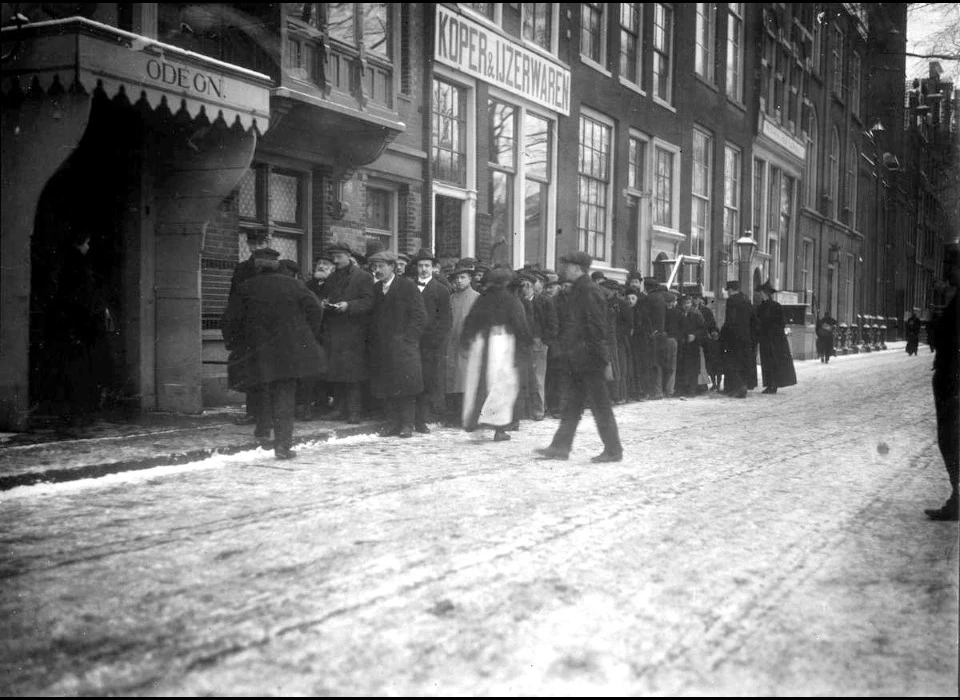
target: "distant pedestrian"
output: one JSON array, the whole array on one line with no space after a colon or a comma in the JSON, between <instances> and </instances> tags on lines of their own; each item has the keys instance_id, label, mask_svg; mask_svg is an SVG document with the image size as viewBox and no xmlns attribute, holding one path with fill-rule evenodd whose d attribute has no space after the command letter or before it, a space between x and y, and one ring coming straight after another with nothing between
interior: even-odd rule
<instances>
[{"instance_id":1,"label":"distant pedestrian","mask_svg":"<svg viewBox=\"0 0 960 700\"><path fill-rule=\"evenodd\" d=\"M935 343L934 374L932 382L936 413L938 443L948 475L951 491L949 498L941 508L924 510L931 520L946 521L958 521L958 477L960 471L960 382L960 310L957 297L960 284L960 246L953 244L946 248L944 262L947 284L944 290L945 304L940 314L935 317Z\"/></svg>"},{"instance_id":2,"label":"distant pedestrian","mask_svg":"<svg viewBox=\"0 0 960 700\"><path fill-rule=\"evenodd\" d=\"M475 268L461 260L451 273L452 290L450 298L452 321L450 336L446 347L445 362L446 379L445 384L447 413L446 419L447 425L458 426L462 425L462 412L468 352L460 342L465 319L481 294L472 287Z\"/></svg>"},{"instance_id":3,"label":"distant pedestrian","mask_svg":"<svg viewBox=\"0 0 960 700\"><path fill-rule=\"evenodd\" d=\"M416 398L415 430L420 433L430 433L427 423L443 415L445 411L446 346L452 322L449 282L438 278L435 274L439 267L439 260L427 248L423 248L410 260L416 269L416 284L421 293L427 320L420 341L420 350L422 369L423 393Z\"/></svg>"},{"instance_id":4,"label":"distant pedestrian","mask_svg":"<svg viewBox=\"0 0 960 700\"><path fill-rule=\"evenodd\" d=\"M768 280L758 289L763 299L757 309L757 338L759 346L764 394L776 394L779 388L792 386L797 383L794 365L786 333L787 329L782 307L773 298L777 291Z\"/></svg>"},{"instance_id":5,"label":"distant pedestrian","mask_svg":"<svg viewBox=\"0 0 960 700\"><path fill-rule=\"evenodd\" d=\"M664 314L664 335L659 337L659 362L661 369L663 394L666 399L674 397L676 390L678 352L683 335L682 322L682 314L677 307L678 295L670 291L664 291L662 294L666 307Z\"/></svg>"},{"instance_id":6,"label":"distant pedestrian","mask_svg":"<svg viewBox=\"0 0 960 700\"><path fill-rule=\"evenodd\" d=\"M706 336L706 327L702 315L694 307L692 296L684 295L679 299L679 305L681 316L681 327L680 342L677 360L677 393L681 396L693 397L701 392L701 370L702 362L701 349Z\"/></svg>"},{"instance_id":7,"label":"distant pedestrian","mask_svg":"<svg viewBox=\"0 0 960 700\"><path fill-rule=\"evenodd\" d=\"M273 450L279 459L290 459L295 456L292 447L297 380L315 378L325 371L325 360L320 344L322 310L316 296L308 290L304 283L286 274L275 250L267 248L254 251L256 274L240 284L230 299L223 320L223 333L227 349L244 348L249 352L246 371L249 385L258 392L260 398L255 435L265 442L273 431Z\"/></svg>"},{"instance_id":8,"label":"distant pedestrian","mask_svg":"<svg viewBox=\"0 0 960 700\"><path fill-rule=\"evenodd\" d=\"M371 394L373 398L384 402L388 425L380 432L381 436L413 437L415 397L423 392L422 366L420 352L420 341L426 322L426 313L421 295L414 280L396 274L397 256L390 251L380 251L369 258L376 280L373 309L369 329L370 369Z\"/></svg>"},{"instance_id":9,"label":"distant pedestrian","mask_svg":"<svg viewBox=\"0 0 960 700\"><path fill-rule=\"evenodd\" d=\"M719 341L719 330L714 312L705 302L702 296L696 295L693 300L704 321L706 333L702 350L703 350L705 369L709 378L711 391L719 391L722 380L722 352Z\"/></svg>"},{"instance_id":10,"label":"distant pedestrian","mask_svg":"<svg viewBox=\"0 0 960 700\"><path fill-rule=\"evenodd\" d=\"M521 369L518 365L519 357L528 356L532 338L522 301L510 287L514 281L514 273L508 269L494 269L484 275L484 291L472 306L464 322L460 343L469 352L464 387L462 420L465 430L472 431L479 427L495 428L494 441L510 440L507 429L514 420L516 405L521 386Z\"/></svg>"},{"instance_id":11,"label":"distant pedestrian","mask_svg":"<svg viewBox=\"0 0 960 700\"><path fill-rule=\"evenodd\" d=\"M725 319L720 331L720 341L723 349L724 393L736 398L745 398L749 389L755 388L757 384L756 355L753 335L755 326L753 318L754 314L752 305L740 291L739 281L730 280L725 284L728 295L726 302Z\"/></svg>"},{"instance_id":12,"label":"distant pedestrian","mask_svg":"<svg viewBox=\"0 0 960 700\"><path fill-rule=\"evenodd\" d=\"M921 321L916 312L917 310L913 309L910 316L905 323L906 354L916 356L918 351L919 341L921 329Z\"/></svg>"},{"instance_id":13,"label":"distant pedestrian","mask_svg":"<svg viewBox=\"0 0 960 700\"><path fill-rule=\"evenodd\" d=\"M573 440L585 406L588 401L604 446L603 452L591 459L595 462L613 462L622 460L623 451L606 381L613 375L606 340L606 306L604 297L588 272L592 262L591 256L584 252L578 251L562 256L562 276L572 283L569 294L568 320L561 324L560 341L568 358L569 394L560 424L549 447L536 450L543 458L567 460L572 447Z\"/></svg>"},{"instance_id":14,"label":"distant pedestrian","mask_svg":"<svg viewBox=\"0 0 960 700\"><path fill-rule=\"evenodd\" d=\"M837 324L828 311L815 323L816 345L817 354L822 363L829 363L830 358L836 354L834 345L835 331Z\"/></svg>"}]
</instances>

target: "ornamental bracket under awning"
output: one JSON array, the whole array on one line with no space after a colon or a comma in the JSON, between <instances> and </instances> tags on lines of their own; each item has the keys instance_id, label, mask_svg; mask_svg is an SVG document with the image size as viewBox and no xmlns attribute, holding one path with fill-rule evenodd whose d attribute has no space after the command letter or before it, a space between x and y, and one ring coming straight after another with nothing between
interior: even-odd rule
<instances>
[{"instance_id":1,"label":"ornamental bracket under awning","mask_svg":"<svg viewBox=\"0 0 960 700\"><path fill-rule=\"evenodd\" d=\"M2 94L5 102L17 93L25 95L40 88L45 94L54 89L78 89L92 95L99 87L111 99L123 93L132 104L145 99L154 110L164 104L174 115L183 109L194 119L203 112L212 124L221 118L230 128L238 122L244 130L256 129L261 135L268 130L270 118L270 90L273 81L266 75L80 17L9 27L0 30L4 55L17 51L2 67Z\"/></svg>"}]
</instances>

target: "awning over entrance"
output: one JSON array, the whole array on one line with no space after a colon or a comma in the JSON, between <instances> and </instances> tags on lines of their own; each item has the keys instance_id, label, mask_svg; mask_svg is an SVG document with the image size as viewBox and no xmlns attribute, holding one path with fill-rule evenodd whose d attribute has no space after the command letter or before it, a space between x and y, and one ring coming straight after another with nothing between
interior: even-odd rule
<instances>
[{"instance_id":1,"label":"awning over entrance","mask_svg":"<svg viewBox=\"0 0 960 700\"><path fill-rule=\"evenodd\" d=\"M0 32L5 56L16 48L16 53L2 68L2 92L5 99L16 92L66 90L80 86L89 94L100 88L112 99L122 92L133 105L143 98L154 110L164 104L174 114L184 109L193 119L203 112L212 124L221 118L230 127L239 121L245 131L254 128L262 135L269 127L271 80L268 76L83 18L73 18L5 28Z\"/></svg>"}]
</instances>

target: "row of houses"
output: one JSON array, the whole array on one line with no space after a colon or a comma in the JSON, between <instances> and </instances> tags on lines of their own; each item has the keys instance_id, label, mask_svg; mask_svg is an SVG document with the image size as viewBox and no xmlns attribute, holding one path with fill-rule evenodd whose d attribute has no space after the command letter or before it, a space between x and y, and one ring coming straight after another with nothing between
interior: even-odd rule
<instances>
[{"instance_id":1,"label":"row of houses","mask_svg":"<svg viewBox=\"0 0 960 700\"><path fill-rule=\"evenodd\" d=\"M224 388L225 358L219 326L234 265L247 256L246 232L268 230L281 253L308 271L316 255L335 240L363 253L373 245L404 253L428 246L445 262L469 255L493 262L550 267L567 250L587 250L607 276L622 279L632 270L665 276L682 255L681 280L701 284L706 296L720 300L726 279L771 280L800 325L827 311L849 323L862 313L895 317L922 300L935 274L936 245L949 223L929 181L921 205L918 155L933 142L925 130L933 88L950 103L946 85L904 93L906 3L104 3L69 4L3 4L3 223L0 319L0 426L23 428L39 398L30 381L43 340L43 306L55 281L57 252L69 230L91 231L94 264L108 291L117 324L118 385L131 404L144 410L193 411L231 398ZM746 236L757 244L746 260L736 242Z\"/></svg>"}]
</instances>

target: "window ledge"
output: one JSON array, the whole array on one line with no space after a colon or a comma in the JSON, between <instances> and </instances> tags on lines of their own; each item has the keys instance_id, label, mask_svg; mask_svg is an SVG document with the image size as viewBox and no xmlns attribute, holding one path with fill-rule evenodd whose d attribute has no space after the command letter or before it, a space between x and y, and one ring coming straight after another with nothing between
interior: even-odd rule
<instances>
[{"instance_id":1,"label":"window ledge","mask_svg":"<svg viewBox=\"0 0 960 700\"><path fill-rule=\"evenodd\" d=\"M613 279L619 282L625 282L626 278L629 273L628 269L622 268L612 267L611 264L603 260L595 260L591 267L591 271L601 271L609 279Z\"/></svg>"},{"instance_id":2,"label":"window ledge","mask_svg":"<svg viewBox=\"0 0 960 700\"><path fill-rule=\"evenodd\" d=\"M746 105L741 101L736 98L731 96L727 93L726 98L728 104L736 108L742 112L746 113L747 109Z\"/></svg>"},{"instance_id":3,"label":"window ledge","mask_svg":"<svg viewBox=\"0 0 960 700\"><path fill-rule=\"evenodd\" d=\"M580 55L581 62L585 65L601 73L607 77L613 78L612 72L608 70L600 64L596 62L592 59L585 55L581 54Z\"/></svg>"},{"instance_id":4,"label":"window ledge","mask_svg":"<svg viewBox=\"0 0 960 700\"><path fill-rule=\"evenodd\" d=\"M703 85L711 89L715 92L719 93L720 91L719 87L715 82L712 82L705 77L695 72L694 75L697 81Z\"/></svg>"},{"instance_id":5,"label":"window ledge","mask_svg":"<svg viewBox=\"0 0 960 700\"><path fill-rule=\"evenodd\" d=\"M620 85L642 96L646 97L646 93L640 86L635 83L629 81L621 76L618 76L618 80Z\"/></svg>"},{"instance_id":6,"label":"window ledge","mask_svg":"<svg viewBox=\"0 0 960 700\"><path fill-rule=\"evenodd\" d=\"M653 100L655 103L673 113L677 114L677 109L672 105L658 96L654 95Z\"/></svg>"},{"instance_id":7,"label":"window ledge","mask_svg":"<svg viewBox=\"0 0 960 700\"><path fill-rule=\"evenodd\" d=\"M651 228L655 236L657 236L673 240L686 240L687 236L678 230L654 224Z\"/></svg>"}]
</instances>

